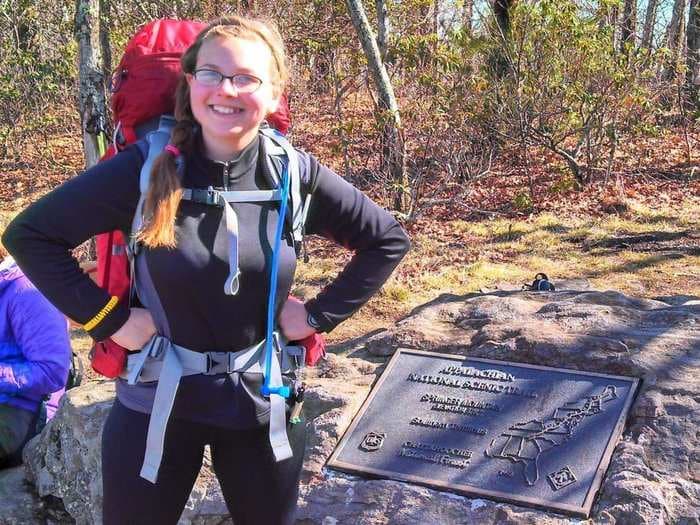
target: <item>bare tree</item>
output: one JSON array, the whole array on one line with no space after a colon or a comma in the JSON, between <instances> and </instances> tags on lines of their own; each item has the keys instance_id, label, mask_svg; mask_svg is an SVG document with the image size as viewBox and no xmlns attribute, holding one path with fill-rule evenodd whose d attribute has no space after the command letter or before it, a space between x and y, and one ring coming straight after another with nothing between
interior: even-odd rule
<instances>
[{"instance_id":1,"label":"bare tree","mask_svg":"<svg viewBox=\"0 0 700 525\"><path fill-rule=\"evenodd\" d=\"M687 28L687 69L686 84L693 100L698 108L700 108L700 98L698 95L700 91L700 0L690 0L690 7Z\"/></svg>"},{"instance_id":2,"label":"bare tree","mask_svg":"<svg viewBox=\"0 0 700 525\"><path fill-rule=\"evenodd\" d=\"M612 44L614 49L618 49L620 40L619 21L620 14L618 5L614 4L608 8L606 19L601 21L601 25L605 25L609 26L612 30Z\"/></svg>"},{"instance_id":3,"label":"bare tree","mask_svg":"<svg viewBox=\"0 0 700 525\"><path fill-rule=\"evenodd\" d=\"M492 66L497 77L502 78L508 70L509 64L507 57L507 46L510 34L510 10L517 0L493 0L492 7L495 22L494 26L495 37L500 44L500 47L495 49L492 58Z\"/></svg>"},{"instance_id":4,"label":"bare tree","mask_svg":"<svg viewBox=\"0 0 700 525\"><path fill-rule=\"evenodd\" d=\"M470 34L472 33L472 22L474 11L474 0L464 0L462 6L462 28Z\"/></svg>"},{"instance_id":5,"label":"bare tree","mask_svg":"<svg viewBox=\"0 0 700 525\"><path fill-rule=\"evenodd\" d=\"M75 29L75 37L78 43L79 53L79 92L78 99L83 135L83 145L86 167L96 164L100 157L98 141L103 140L107 117L106 86L103 71L100 32L100 0L76 0L74 25Z\"/></svg>"},{"instance_id":6,"label":"bare tree","mask_svg":"<svg viewBox=\"0 0 700 525\"><path fill-rule=\"evenodd\" d=\"M643 29L641 42L641 46L647 49L651 49L654 30L656 22L656 18L658 6L658 0L648 0Z\"/></svg>"},{"instance_id":7,"label":"bare tree","mask_svg":"<svg viewBox=\"0 0 700 525\"><path fill-rule=\"evenodd\" d=\"M102 71L105 82L105 89L110 84L112 72L112 58L110 42L110 36L112 24L111 11L111 0L100 0L99 36L100 42L100 48L102 59ZM108 136L111 136L112 128L111 115L106 111L105 130Z\"/></svg>"},{"instance_id":8,"label":"bare tree","mask_svg":"<svg viewBox=\"0 0 700 525\"><path fill-rule=\"evenodd\" d=\"M376 6L378 29L377 42L382 60L386 59L389 35L390 35L390 18L389 20L387 5L385 0L376 0L375 4Z\"/></svg>"},{"instance_id":9,"label":"bare tree","mask_svg":"<svg viewBox=\"0 0 700 525\"><path fill-rule=\"evenodd\" d=\"M633 47L635 43L637 10L636 0L625 0L623 6L620 23L620 51L623 52L630 47Z\"/></svg>"},{"instance_id":10,"label":"bare tree","mask_svg":"<svg viewBox=\"0 0 700 525\"><path fill-rule=\"evenodd\" d=\"M685 12L687 5L687 0L675 0L674 2L671 20L667 29L665 41L666 46L672 52L664 72L664 78L669 79L673 78L676 74L682 57L684 48L685 26Z\"/></svg>"},{"instance_id":11,"label":"bare tree","mask_svg":"<svg viewBox=\"0 0 700 525\"><path fill-rule=\"evenodd\" d=\"M436 0L435 4L436 26L436 32L439 40L445 40L449 34L458 28L461 24L461 16L459 2L458 0Z\"/></svg>"},{"instance_id":12,"label":"bare tree","mask_svg":"<svg viewBox=\"0 0 700 525\"><path fill-rule=\"evenodd\" d=\"M510 33L510 10L512 5L515 4L515 0L493 0L493 10L497 26L504 38Z\"/></svg>"},{"instance_id":13,"label":"bare tree","mask_svg":"<svg viewBox=\"0 0 700 525\"><path fill-rule=\"evenodd\" d=\"M405 146L399 110L390 80L381 58L378 46L365 12L361 0L346 0L347 6L367 60L371 77L378 96L380 111L379 122L383 130L383 163L388 171L394 185L394 206L397 211L407 212L409 205L409 187L406 169Z\"/></svg>"}]
</instances>

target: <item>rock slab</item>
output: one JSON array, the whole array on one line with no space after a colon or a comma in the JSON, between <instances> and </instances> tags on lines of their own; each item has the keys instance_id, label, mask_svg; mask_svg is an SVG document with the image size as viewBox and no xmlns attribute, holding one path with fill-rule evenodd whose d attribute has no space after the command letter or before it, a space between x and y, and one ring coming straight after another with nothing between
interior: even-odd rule
<instances>
[{"instance_id":1,"label":"rock slab","mask_svg":"<svg viewBox=\"0 0 700 525\"><path fill-rule=\"evenodd\" d=\"M460 296L444 295L421 307L389 329L340 348L348 357L330 354L308 380L305 408L309 434L296 523L308 525L357 524L554 524L582 523L581 519L482 499L475 499L390 480L360 478L338 473L323 467L391 354L400 347L640 377L642 384L620 443L616 448L589 520L584 523L619 524L699 524L700 508L700 303L682 298L640 299L613 292L582 290L547 293L506 291ZM68 393L54 421L29 446L26 454L27 476L40 496L59 497L76 523L98 523L101 498L99 458L100 428L115 394L109 382L94 382ZM179 523L206 524L231 523L207 460ZM29 506L30 498L17 494L16 510ZM25 483L16 471L11 476L15 483Z\"/></svg>"}]
</instances>

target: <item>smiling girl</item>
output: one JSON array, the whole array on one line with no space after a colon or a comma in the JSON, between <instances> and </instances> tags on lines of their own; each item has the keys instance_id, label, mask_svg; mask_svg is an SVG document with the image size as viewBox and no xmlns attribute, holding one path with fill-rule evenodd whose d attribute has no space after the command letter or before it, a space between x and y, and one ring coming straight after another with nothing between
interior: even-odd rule
<instances>
[{"instance_id":1,"label":"smiling girl","mask_svg":"<svg viewBox=\"0 0 700 525\"><path fill-rule=\"evenodd\" d=\"M3 241L32 280L57 307L71 318L86 324L95 341L110 339L125 348L154 356L154 340L170 351L162 361L174 360L181 373L195 357L236 356L259 347L266 337L266 317L272 255L279 215L280 202L234 202L220 206L184 199L185 191L210 188L233 193L271 189L263 173L266 151L260 129L266 116L276 109L288 75L281 35L271 23L229 16L210 23L181 58L183 76L176 94L175 126L168 147L155 161L143 209L143 227L130 232L140 197L139 174L144 161L138 147L131 147L64 184L20 214L6 231ZM271 444L275 396L261 394L262 375L246 369L211 371L208 365L204 371L176 378L160 460L150 472L145 466L153 443L148 421L163 417L157 386L167 380L117 381L117 397L104 427L102 449L105 524L176 524L202 464L204 445L211 446L212 464L235 525L293 523L306 436L305 424L287 424L288 454L281 454ZM359 309L384 283L408 249L408 239L393 217L306 152L293 150L300 167L302 186L312 194L305 232L321 235L355 252L344 270L315 297L305 303L288 299L296 266L295 244L287 231L279 248L275 311L278 331L288 340L299 340L317 331L328 332ZM69 250L96 234L117 229L131 233L141 245L137 272L147 272L155 300L146 301L150 307L117 303L81 272ZM224 289L231 275L230 241L227 205L237 221L237 289Z\"/></svg>"}]
</instances>

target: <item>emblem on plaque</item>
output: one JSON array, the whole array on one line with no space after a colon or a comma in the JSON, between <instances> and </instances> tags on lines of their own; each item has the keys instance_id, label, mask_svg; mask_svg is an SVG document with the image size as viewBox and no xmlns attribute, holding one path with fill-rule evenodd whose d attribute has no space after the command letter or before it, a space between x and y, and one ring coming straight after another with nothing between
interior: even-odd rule
<instances>
[{"instance_id":1,"label":"emblem on plaque","mask_svg":"<svg viewBox=\"0 0 700 525\"><path fill-rule=\"evenodd\" d=\"M378 451L382 446L387 433L370 432L365 435L359 447L361 449L368 452Z\"/></svg>"},{"instance_id":2,"label":"emblem on plaque","mask_svg":"<svg viewBox=\"0 0 700 525\"><path fill-rule=\"evenodd\" d=\"M570 485L576 482L577 480L572 470L567 465L558 471L548 474L547 477L550 483L555 491Z\"/></svg>"}]
</instances>

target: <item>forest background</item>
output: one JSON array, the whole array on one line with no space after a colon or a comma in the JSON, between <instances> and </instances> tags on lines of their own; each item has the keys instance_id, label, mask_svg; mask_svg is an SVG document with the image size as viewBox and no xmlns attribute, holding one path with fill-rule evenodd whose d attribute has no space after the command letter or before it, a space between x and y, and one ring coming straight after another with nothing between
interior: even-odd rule
<instances>
[{"instance_id":1,"label":"forest background","mask_svg":"<svg viewBox=\"0 0 700 525\"><path fill-rule=\"evenodd\" d=\"M413 249L394 276L361 313L329 335L336 343L384 327L441 293L461 294L498 287L517 288L543 270L556 283L566 279L640 296L700 296L700 49L700 0L375 0L240 1L194 0L143 1L79 0L72 4L56 0L0 0L0 230L20 209L91 163L98 138L111 136L114 126L106 107L112 73L128 38L143 24L157 17L209 19L226 13L247 13L275 19L284 35L293 67L289 95L293 119L292 140L394 212L412 237ZM308 298L330 281L351 255L321 240L313 240L309 263L301 263L294 293ZM78 345L87 345L87 339L76 331ZM86 258L85 246L75 256Z\"/></svg>"}]
</instances>

